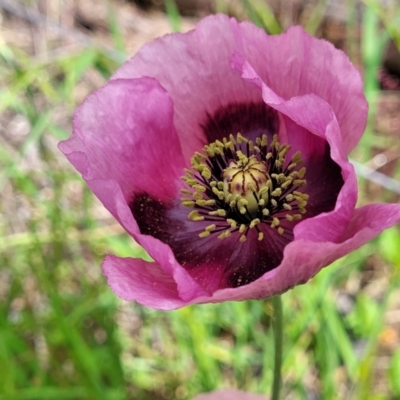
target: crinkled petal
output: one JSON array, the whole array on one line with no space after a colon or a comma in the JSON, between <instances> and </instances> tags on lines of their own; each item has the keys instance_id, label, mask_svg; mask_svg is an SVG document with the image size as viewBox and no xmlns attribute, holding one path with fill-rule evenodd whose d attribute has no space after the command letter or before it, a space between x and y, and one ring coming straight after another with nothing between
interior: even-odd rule
<instances>
[{"instance_id":1,"label":"crinkled petal","mask_svg":"<svg viewBox=\"0 0 400 400\"><path fill-rule=\"evenodd\" d=\"M326 213L322 213L315 217L306 220L297 225L294 231L295 236L295 240L304 238L317 241L336 241L343 232L351 217L357 201L357 182L355 172L353 167L349 162L343 147L343 143L341 139L340 130L331 108L324 101L313 95L308 95L294 98L278 106L281 112L285 114L297 123L316 135L324 137L330 147L330 157L341 168L342 176L344 183L337 198L335 209ZM332 184L329 180L330 176L321 174L315 178L314 184L319 191L323 191L325 186ZM305 109L318 110L318 116L302 111ZM316 174L318 171L309 170L311 174Z\"/></svg>"},{"instance_id":2,"label":"crinkled petal","mask_svg":"<svg viewBox=\"0 0 400 400\"><path fill-rule=\"evenodd\" d=\"M173 123L173 104L168 94L155 79L148 78L126 80L113 80L92 94L76 111L73 123L73 133L70 139L60 143L59 148L82 174L85 180L102 179L110 179L117 181L127 201L136 192L145 190L158 198L169 198L175 189L170 183L180 176L185 165L183 159L178 138ZM100 198L107 196L105 192Z\"/></svg>"},{"instance_id":3,"label":"crinkled petal","mask_svg":"<svg viewBox=\"0 0 400 400\"><path fill-rule=\"evenodd\" d=\"M137 224L117 182L112 180L98 180L88 180L87 184L96 196L100 198L106 208L112 212L114 216L134 239L143 247L167 275L171 276L176 283L178 292L180 297L183 301L189 302L196 298L208 295L193 279L188 273L176 260L169 246L152 236L141 233ZM121 293L119 290L114 288L115 281L110 281L110 285L116 292ZM153 276L144 274L143 279L152 279ZM160 289L163 283L163 279L158 282ZM111 267L108 267L107 274L111 273ZM126 270L127 277L129 277L129 270ZM136 300L141 303L140 296ZM166 281L168 288L170 284ZM136 265L143 265L138 262ZM119 275L119 271L115 274ZM149 283L153 283L153 279Z\"/></svg>"},{"instance_id":4,"label":"crinkled petal","mask_svg":"<svg viewBox=\"0 0 400 400\"><path fill-rule=\"evenodd\" d=\"M240 35L240 27L236 20L223 15L217 15L203 19L197 24L196 29L185 34L174 34L165 36L143 46L133 58L122 66L112 78L131 78L143 76L155 77L168 92L173 100L175 109L175 125L182 142L182 149L188 164L193 153L206 144L206 139L201 126L207 122L207 113L211 115L222 106L226 106L230 103L239 103L260 102L260 96L257 90L239 77L237 73L230 68L230 58L237 49L237 45L241 42ZM229 132L235 134L238 132Z\"/></svg>"},{"instance_id":5,"label":"crinkled petal","mask_svg":"<svg viewBox=\"0 0 400 400\"><path fill-rule=\"evenodd\" d=\"M213 220L193 221L188 218L189 209L183 206L179 201L166 205L144 193L136 196L130 204L130 208L142 234L153 236L170 247L177 261L190 275L209 295L224 287L234 287L246 284L257 279L265 273L277 267L282 260L284 247L293 239L293 228L298 221L290 222L286 220L281 221L280 227L284 229L283 235L266 223L262 223L250 229L246 234L247 239L244 243L239 240L242 235L237 229L230 236L222 239L217 237L228 228L218 219ZM216 223L213 231L208 237L199 237L200 233L205 231L212 223ZM260 241L257 232L262 232L265 237Z\"/></svg>"},{"instance_id":6,"label":"crinkled petal","mask_svg":"<svg viewBox=\"0 0 400 400\"><path fill-rule=\"evenodd\" d=\"M217 291L212 298L212 302L219 302L231 300L237 300L256 299L268 297L281 293L299 284L305 283L324 267L358 248L378 235L384 230L392 226L400 221L400 205L394 204L373 204L356 209L340 240L336 243L328 242L315 242L303 239L294 241L287 245L284 252L284 259L279 267L267 273L262 277L254 282L242 287Z\"/></svg>"},{"instance_id":7,"label":"crinkled petal","mask_svg":"<svg viewBox=\"0 0 400 400\"><path fill-rule=\"evenodd\" d=\"M141 233L129 207L129 203L134 195L145 190L160 201L167 202L176 197L177 183L185 165L180 149L180 145L173 124L173 105L166 91L152 78L112 81L89 97L77 111L74 120L74 129L72 137L68 140L60 143L60 148L71 162L82 174L88 185L105 206L135 240L145 248L153 259L161 265L165 272L173 277L177 283L179 295L186 301L201 296L204 292L190 276L176 261L169 247L155 238Z\"/></svg>"},{"instance_id":8,"label":"crinkled petal","mask_svg":"<svg viewBox=\"0 0 400 400\"><path fill-rule=\"evenodd\" d=\"M181 307L187 304L180 297L178 292L177 285L172 276L168 274L155 262L148 262L141 259L121 258L110 255L105 258L102 266L103 272L107 277L108 282L115 294L125 300L130 301L135 300L143 305L157 309L164 310L168 310Z\"/></svg>"},{"instance_id":9,"label":"crinkled petal","mask_svg":"<svg viewBox=\"0 0 400 400\"><path fill-rule=\"evenodd\" d=\"M237 231L227 238L217 239L218 233L214 233L207 237L200 238L199 234L212 222L208 221L195 222L188 219L188 209L179 203L167 207L146 195L136 196L131 206L132 212L143 234L152 235L168 245L172 250L175 258L190 275L204 290L207 294L211 295L217 290L223 287L231 287L250 282L258 278L265 272L277 267L282 259L284 246L293 238L291 226L288 235L279 235L277 231L267 226L261 228L265 235L264 241L262 243L257 240L257 233L255 228L248 233L248 240L244 243L239 241L241 234ZM146 204L143 208L147 212L142 212L142 204Z\"/></svg>"},{"instance_id":10,"label":"crinkled petal","mask_svg":"<svg viewBox=\"0 0 400 400\"><path fill-rule=\"evenodd\" d=\"M298 224L295 229L295 239L307 238L317 241L336 241L341 236L351 217L357 200L357 182L353 166L348 161L346 151L344 147L341 132L335 115L331 107L321 98L313 94L294 97L287 101L274 92L261 78L250 64L238 54L233 55L232 66L240 72L242 77L260 88L265 102L297 124L318 137L325 139L329 145L331 159L341 168L344 184L338 196L335 209L327 213L322 213L314 218L310 218ZM299 135L299 131L292 132L288 129L287 134L288 143L293 144L304 152L306 157L309 148L313 148L308 141L313 139L308 135ZM321 174L318 184L322 187L331 183ZM314 174L320 171L309 171Z\"/></svg>"},{"instance_id":11,"label":"crinkled petal","mask_svg":"<svg viewBox=\"0 0 400 400\"><path fill-rule=\"evenodd\" d=\"M204 144L204 136L200 128L204 121L205 113L211 114L221 106L233 103L259 101L258 93L245 82L241 82L229 66L230 58L235 52L248 59L265 82L282 98L289 99L294 96L314 93L331 104L339 122L346 152L350 151L358 141L365 127L367 105L362 89L362 84L359 73L351 64L347 56L327 42L316 39L306 33L299 27L289 29L287 33L279 36L269 36L261 29L248 22L240 23L223 15L218 15L205 18L197 24L196 29L185 34L168 35L144 46L135 56L118 70L113 78L131 78L145 75L155 77L167 90L175 104L175 124L179 134L185 142L182 146L186 160L190 160L191 155Z\"/></svg>"},{"instance_id":12,"label":"crinkled petal","mask_svg":"<svg viewBox=\"0 0 400 400\"><path fill-rule=\"evenodd\" d=\"M267 398L263 396L258 394L254 394L241 391L232 389L223 389L212 392L198 395L192 400L267 400Z\"/></svg>"},{"instance_id":13,"label":"crinkled petal","mask_svg":"<svg viewBox=\"0 0 400 400\"><path fill-rule=\"evenodd\" d=\"M224 267L224 259L229 257L231 252L232 246L226 247L230 242L220 243L215 237L200 239L199 234L208 224L194 222L188 219L189 210L178 201L171 204L164 204L144 193L135 196L130 204L132 213L142 233L158 239L167 245L172 249L174 258L179 262L183 270L187 271L190 275L208 294L212 294L219 286Z\"/></svg>"},{"instance_id":14,"label":"crinkled petal","mask_svg":"<svg viewBox=\"0 0 400 400\"><path fill-rule=\"evenodd\" d=\"M288 143L292 146L292 150L288 154L289 158L294 151L301 151L302 158L303 162L300 166L306 168L305 178L308 184L298 190L310 196L307 202L307 211L303 218L303 220L334 209L337 201L337 199L344 182L340 166L331 158L331 150L329 145L325 138L316 135L310 132L285 115L281 114L281 116L284 121L283 125L286 132L280 133L283 138L283 142Z\"/></svg>"},{"instance_id":15,"label":"crinkled petal","mask_svg":"<svg viewBox=\"0 0 400 400\"><path fill-rule=\"evenodd\" d=\"M334 47L331 43L311 36L298 26L289 28L287 32L281 35L270 36L249 22L242 22L241 27L242 38L245 48L245 54L241 53L254 68L263 81L280 97L287 100L293 97L310 94L314 94L326 101L332 108L339 124L344 149L348 154L358 142L365 128L368 106L363 91L363 85L359 72L351 63L347 55Z\"/></svg>"}]
</instances>

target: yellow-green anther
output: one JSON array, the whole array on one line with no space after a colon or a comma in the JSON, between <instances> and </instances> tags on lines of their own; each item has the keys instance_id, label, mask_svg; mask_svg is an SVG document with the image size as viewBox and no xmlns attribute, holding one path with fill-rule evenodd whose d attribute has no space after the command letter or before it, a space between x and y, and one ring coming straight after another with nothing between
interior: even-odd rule
<instances>
[{"instance_id":1,"label":"yellow-green anther","mask_svg":"<svg viewBox=\"0 0 400 400\"><path fill-rule=\"evenodd\" d=\"M209 168L204 168L201 173L202 176L207 179L210 179L212 176L211 172Z\"/></svg>"},{"instance_id":2,"label":"yellow-green anther","mask_svg":"<svg viewBox=\"0 0 400 400\"><path fill-rule=\"evenodd\" d=\"M293 194L289 194L285 197L286 201L291 202L295 199L294 198Z\"/></svg>"},{"instance_id":3,"label":"yellow-green anther","mask_svg":"<svg viewBox=\"0 0 400 400\"><path fill-rule=\"evenodd\" d=\"M192 196L197 200L201 200L203 199L203 195L202 193L194 192Z\"/></svg>"},{"instance_id":4,"label":"yellow-green anther","mask_svg":"<svg viewBox=\"0 0 400 400\"><path fill-rule=\"evenodd\" d=\"M227 219L228 224L230 224L231 228L236 228L237 226L237 222L235 220L231 219Z\"/></svg>"},{"instance_id":5,"label":"yellow-green anther","mask_svg":"<svg viewBox=\"0 0 400 400\"><path fill-rule=\"evenodd\" d=\"M261 140L261 146L266 147L268 143L267 136L268 135L263 134Z\"/></svg>"},{"instance_id":6,"label":"yellow-green anther","mask_svg":"<svg viewBox=\"0 0 400 400\"><path fill-rule=\"evenodd\" d=\"M282 194L282 190L279 188L275 189L271 194L272 196L277 197L281 196Z\"/></svg>"},{"instance_id":7,"label":"yellow-green anther","mask_svg":"<svg viewBox=\"0 0 400 400\"><path fill-rule=\"evenodd\" d=\"M212 216L216 216L225 217L226 215L226 211L223 209L216 209L218 210L208 212L208 215Z\"/></svg>"},{"instance_id":8,"label":"yellow-green anther","mask_svg":"<svg viewBox=\"0 0 400 400\"><path fill-rule=\"evenodd\" d=\"M274 217L276 218L272 218L271 227L273 228L279 225L279 223L280 223L278 218Z\"/></svg>"},{"instance_id":9,"label":"yellow-green anther","mask_svg":"<svg viewBox=\"0 0 400 400\"><path fill-rule=\"evenodd\" d=\"M195 206L195 202L191 200L181 200L182 204L186 207L189 207L190 208Z\"/></svg>"},{"instance_id":10,"label":"yellow-green anther","mask_svg":"<svg viewBox=\"0 0 400 400\"><path fill-rule=\"evenodd\" d=\"M203 192L203 194L206 190L207 189L203 186L198 184L194 185L193 184L193 189L198 190L196 191Z\"/></svg>"},{"instance_id":11,"label":"yellow-green anther","mask_svg":"<svg viewBox=\"0 0 400 400\"><path fill-rule=\"evenodd\" d=\"M201 216L198 212L197 210L194 210L189 213L188 218L193 221L202 221L204 220L204 216Z\"/></svg>"},{"instance_id":12,"label":"yellow-green anther","mask_svg":"<svg viewBox=\"0 0 400 400\"><path fill-rule=\"evenodd\" d=\"M200 238L203 238L207 237L212 233L209 231L202 231L199 235Z\"/></svg>"},{"instance_id":13,"label":"yellow-green anther","mask_svg":"<svg viewBox=\"0 0 400 400\"><path fill-rule=\"evenodd\" d=\"M281 184L281 188L284 189L285 189L292 184L292 181L289 177L285 182Z\"/></svg>"},{"instance_id":14,"label":"yellow-green anther","mask_svg":"<svg viewBox=\"0 0 400 400\"><path fill-rule=\"evenodd\" d=\"M260 219L256 218L257 219L252 220L249 226L251 227L249 228L253 228L261 222Z\"/></svg>"}]
</instances>

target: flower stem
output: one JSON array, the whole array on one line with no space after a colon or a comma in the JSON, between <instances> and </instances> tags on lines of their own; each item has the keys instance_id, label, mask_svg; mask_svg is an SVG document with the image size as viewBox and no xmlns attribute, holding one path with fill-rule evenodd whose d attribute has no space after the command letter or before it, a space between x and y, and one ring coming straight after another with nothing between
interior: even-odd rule
<instances>
[{"instance_id":1,"label":"flower stem","mask_svg":"<svg viewBox=\"0 0 400 400\"><path fill-rule=\"evenodd\" d=\"M272 298L272 304L273 310L272 325L275 345L274 366L273 384L271 394L271 400L279 400L279 396L281 387L281 370L282 360L283 338L283 316L281 296L279 295Z\"/></svg>"}]
</instances>

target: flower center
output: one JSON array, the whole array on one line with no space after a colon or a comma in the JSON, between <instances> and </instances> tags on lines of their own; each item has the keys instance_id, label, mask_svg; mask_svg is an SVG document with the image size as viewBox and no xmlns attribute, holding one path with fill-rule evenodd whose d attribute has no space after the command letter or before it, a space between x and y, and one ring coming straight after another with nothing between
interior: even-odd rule
<instances>
[{"instance_id":1,"label":"flower center","mask_svg":"<svg viewBox=\"0 0 400 400\"><path fill-rule=\"evenodd\" d=\"M285 144L281 145L278 141L276 134L268 146L266 134L254 142L245 138L239 133L235 138L231 134L229 140L225 137L222 142L218 140L204 147L204 154L196 152L191 160L192 169L185 169L186 175L182 178L189 188L180 190L186 197L181 199L183 205L193 209L189 213L188 218L193 221L211 221L209 225L198 235L205 238L213 233L218 233L218 238L223 239L238 231L240 235L240 241L244 242L250 229L256 229L258 233L258 239L263 241L264 235L259 224L266 224L282 235L285 231L282 222L299 220L306 211L308 195L297 190L306 185L305 175L306 171L305 167L298 168L302 163L301 152L296 152L289 160L285 159L292 146Z\"/></svg>"}]
</instances>

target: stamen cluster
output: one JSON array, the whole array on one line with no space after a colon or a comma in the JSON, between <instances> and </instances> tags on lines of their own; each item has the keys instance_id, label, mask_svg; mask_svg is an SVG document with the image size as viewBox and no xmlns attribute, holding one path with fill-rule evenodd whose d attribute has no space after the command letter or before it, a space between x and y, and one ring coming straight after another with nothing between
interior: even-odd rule
<instances>
[{"instance_id":1,"label":"stamen cluster","mask_svg":"<svg viewBox=\"0 0 400 400\"><path fill-rule=\"evenodd\" d=\"M198 235L205 238L212 233L219 233L218 238L223 239L238 231L241 235L239 240L244 242L250 229L256 229L258 233L258 240L263 240L264 235L260 228L261 224L267 224L280 234L284 234L285 230L281 225L282 220L291 221L300 220L306 211L308 195L297 190L306 185L305 175L306 167L297 168L302 164L301 152L296 152L287 162L286 157L292 146L285 144L279 144L277 134L268 146L267 135L256 139L255 143L238 133L235 140L233 135L205 146L204 154L196 152L191 160L192 169L185 169L186 174L182 179L191 189L181 189L182 193L187 196L181 199L182 205L194 209L189 213L188 218L193 221L211 221L209 225Z\"/></svg>"}]
</instances>

